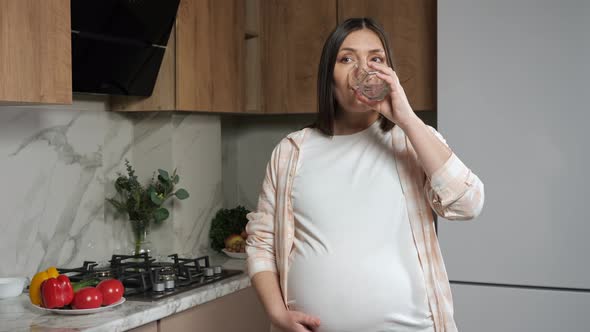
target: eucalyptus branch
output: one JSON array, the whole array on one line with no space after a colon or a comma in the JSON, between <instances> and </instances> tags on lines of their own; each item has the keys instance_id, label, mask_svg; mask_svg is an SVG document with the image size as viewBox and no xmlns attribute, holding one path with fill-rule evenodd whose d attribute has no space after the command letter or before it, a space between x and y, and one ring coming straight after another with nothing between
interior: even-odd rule
<instances>
[{"instance_id":1,"label":"eucalyptus branch","mask_svg":"<svg viewBox=\"0 0 590 332\"><path fill-rule=\"evenodd\" d=\"M146 222L162 222L169 217L169 212L167 208L163 207L164 203L174 196L179 200L183 200L189 197L188 192L182 188L174 191L174 187L180 181L175 168L171 178L167 171L160 169L157 170L158 175L154 172L147 186L143 186L139 183L135 174L135 170L129 161L125 160L127 175L119 174L115 182L115 188L117 193L114 197L105 199L121 213L126 212L130 220L136 220L140 219Z\"/></svg>"}]
</instances>

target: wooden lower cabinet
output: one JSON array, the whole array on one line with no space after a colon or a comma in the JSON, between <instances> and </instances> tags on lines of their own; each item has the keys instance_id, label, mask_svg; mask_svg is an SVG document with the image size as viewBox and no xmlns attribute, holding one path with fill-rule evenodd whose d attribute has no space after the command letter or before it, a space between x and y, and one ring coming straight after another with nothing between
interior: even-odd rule
<instances>
[{"instance_id":1,"label":"wooden lower cabinet","mask_svg":"<svg viewBox=\"0 0 590 332\"><path fill-rule=\"evenodd\" d=\"M127 331L134 332L158 332L158 322L156 321L149 323L130 330Z\"/></svg>"},{"instance_id":2,"label":"wooden lower cabinet","mask_svg":"<svg viewBox=\"0 0 590 332\"><path fill-rule=\"evenodd\" d=\"M211 332L264 332L269 331L270 325L270 321L266 314L262 305L259 301L256 293L252 286L212 301L159 320L158 332L177 332L188 331Z\"/></svg>"}]
</instances>

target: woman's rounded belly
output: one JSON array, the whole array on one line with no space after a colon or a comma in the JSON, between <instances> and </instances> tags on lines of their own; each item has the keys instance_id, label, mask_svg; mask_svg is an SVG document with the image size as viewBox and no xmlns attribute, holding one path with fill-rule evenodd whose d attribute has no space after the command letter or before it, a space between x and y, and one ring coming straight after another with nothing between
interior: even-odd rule
<instances>
[{"instance_id":1,"label":"woman's rounded belly","mask_svg":"<svg viewBox=\"0 0 590 332\"><path fill-rule=\"evenodd\" d=\"M405 326L417 326L426 324L427 313L425 309L427 306L423 277L416 267L408 267L401 257L392 257L391 253L358 253L348 252L338 255L337 251L328 254L303 257L295 252L288 276L288 302L290 310L295 310L318 316L321 321L320 331L391 331L386 327Z\"/></svg>"}]
</instances>

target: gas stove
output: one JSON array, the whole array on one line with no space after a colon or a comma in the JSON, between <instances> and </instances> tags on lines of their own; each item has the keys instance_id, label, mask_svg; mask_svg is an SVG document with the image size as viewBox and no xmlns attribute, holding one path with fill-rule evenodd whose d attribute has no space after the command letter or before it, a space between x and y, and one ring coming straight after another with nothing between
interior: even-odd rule
<instances>
[{"instance_id":1,"label":"gas stove","mask_svg":"<svg viewBox=\"0 0 590 332\"><path fill-rule=\"evenodd\" d=\"M224 269L220 266L210 266L209 256L203 256L195 258L181 258L175 253L159 261L153 258L146 253L135 255L113 255L106 265L91 261L85 261L81 267L75 268L58 268L59 273L68 275L72 282L95 278L101 280L111 278L115 278L121 281L125 288L125 296L127 300L150 302L157 301L190 290L220 281L244 272L239 270Z\"/></svg>"}]
</instances>

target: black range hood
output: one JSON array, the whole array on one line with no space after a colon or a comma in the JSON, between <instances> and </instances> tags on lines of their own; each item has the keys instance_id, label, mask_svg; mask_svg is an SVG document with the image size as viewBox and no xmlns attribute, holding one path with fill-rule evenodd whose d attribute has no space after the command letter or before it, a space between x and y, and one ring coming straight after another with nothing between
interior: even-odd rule
<instances>
[{"instance_id":1,"label":"black range hood","mask_svg":"<svg viewBox=\"0 0 590 332\"><path fill-rule=\"evenodd\" d=\"M72 58L72 83L74 92L139 96L151 96L176 15L180 0L71 0Z\"/></svg>"}]
</instances>

